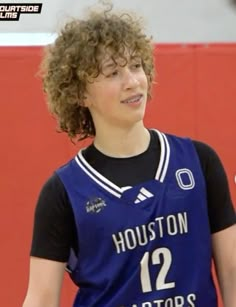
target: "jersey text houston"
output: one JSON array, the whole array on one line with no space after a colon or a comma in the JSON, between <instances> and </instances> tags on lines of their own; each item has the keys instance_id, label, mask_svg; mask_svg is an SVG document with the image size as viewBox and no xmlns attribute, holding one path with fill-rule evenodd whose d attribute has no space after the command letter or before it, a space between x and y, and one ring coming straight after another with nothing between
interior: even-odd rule
<instances>
[{"instance_id":1,"label":"jersey text houston","mask_svg":"<svg viewBox=\"0 0 236 307\"><path fill-rule=\"evenodd\" d=\"M134 228L129 228L122 232L118 232L117 234L113 234L112 238L116 248L116 252L119 254L128 250L132 250L139 246L143 246L147 245L149 241L155 240L157 238L162 238L166 235L173 236L180 234L182 235L188 233L188 217L186 212L169 215L165 217L161 216L162 217L157 217L152 221L146 225L141 225Z\"/></svg>"}]
</instances>

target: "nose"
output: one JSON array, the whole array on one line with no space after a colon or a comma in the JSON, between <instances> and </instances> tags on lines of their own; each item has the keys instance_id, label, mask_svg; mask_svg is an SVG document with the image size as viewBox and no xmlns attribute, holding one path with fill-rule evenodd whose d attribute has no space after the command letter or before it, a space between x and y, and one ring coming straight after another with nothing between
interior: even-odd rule
<instances>
[{"instance_id":1,"label":"nose","mask_svg":"<svg viewBox=\"0 0 236 307\"><path fill-rule=\"evenodd\" d=\"M126 89L132 89L138 86L139 84L139 82L136 74L127 67L125 67L124 72L123 81L125 90Z\"/></svg>"}]
</instances>

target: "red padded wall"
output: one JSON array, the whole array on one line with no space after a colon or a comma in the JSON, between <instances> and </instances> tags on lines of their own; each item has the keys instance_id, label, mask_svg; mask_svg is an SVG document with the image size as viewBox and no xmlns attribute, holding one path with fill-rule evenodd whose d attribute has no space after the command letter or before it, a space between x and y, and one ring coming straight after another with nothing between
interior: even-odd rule
<instances>
[{"instance_id":1,"label":"red padded wall","mask_svg":"<svg viewBox=\"0 0 236 307\"><path fill-rule=\"evenodd\" d=\"M13 48L1 47L0 52L0 71L1 97L0 128L1 148L0 152L1 170L0 183L1 211L0 224L1 260L2 264L0 286L0 296L1 306L13 307L21 306L26 290L28 278L28 265L33 219L34 206L41 186L54 169L71 157L81 146L86 146L86 141L76 146L70 143L65 135L57 133L55 123L47 111L40 81L36 75L42 52L41 48L31 47ZM149 102L145 121L149 127L155 127L164 131L191 137L205 141L215 148L224 163L227 173L234 203L236 203L236 192L234 180L236 173L235 157L236 153L235 122L236 108L234 103L236 96L235 76L236 66L236 45L157 45L156 52L157 83L153 89L153 100ZM66 277L62 298L62 306L70 306L75 290Z\"/></svg>"}]
</instances>

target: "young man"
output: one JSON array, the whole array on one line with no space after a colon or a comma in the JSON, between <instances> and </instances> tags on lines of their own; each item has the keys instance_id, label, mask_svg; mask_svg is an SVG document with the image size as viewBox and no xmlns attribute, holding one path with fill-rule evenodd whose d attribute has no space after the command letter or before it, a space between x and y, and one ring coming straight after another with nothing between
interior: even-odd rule
<instances>
[{"instance_id":1,"label":"young man","mask_svg":"<svg viewBox=\"0 0 236 307\"><path fill-rule=\"evenodd\" d=\"M51 112L57 116L60 128L72 138L94 137L92 144L79 152L77 156L56 171L46 183L41 191L36 210L30 265L30 274L28 290L23 307L58 307L63 276L66 266L79 290L74 303L74 307L148 307L152 306L169 307L217 307L216 293L211 274L211 261L213 256L224 301L226 307L236 306L236 237L235 214L230 196L225 172L217 155L210 147L200 142L165 134L157 130L147 129L143 123L146 103L150 96L154 67L151 41L142 31L139 21L126 14L120 16L107 11L103 13L94 13L85 20L73 21L67 24L55 42L49 49L44 61L44 84Z\"/></svg>"}]
</instances>

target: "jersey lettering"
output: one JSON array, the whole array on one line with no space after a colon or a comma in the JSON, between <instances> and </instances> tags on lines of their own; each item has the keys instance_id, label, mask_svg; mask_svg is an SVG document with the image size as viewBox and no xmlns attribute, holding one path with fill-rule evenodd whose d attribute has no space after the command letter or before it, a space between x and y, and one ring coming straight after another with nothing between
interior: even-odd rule
<instances>
[{"instance_id":1,"label":"jersey lettering","mask_svg":"<svg viewBox=\"0 0 236 307\"><path fill-rule=\"evenodd\" d=\"M116 249L117 255L128 250L132 250L140 246L145 246L151 241L155 240L157 238L162 238L167 235L169 236L184 235L188 233L188 217L187 212L179 212L174 214L163 217L165 216L156 217L155 220L145 225L139 225L133 228L129 228L112 235L112 239Z\"/></svg>"}]
</instances>

